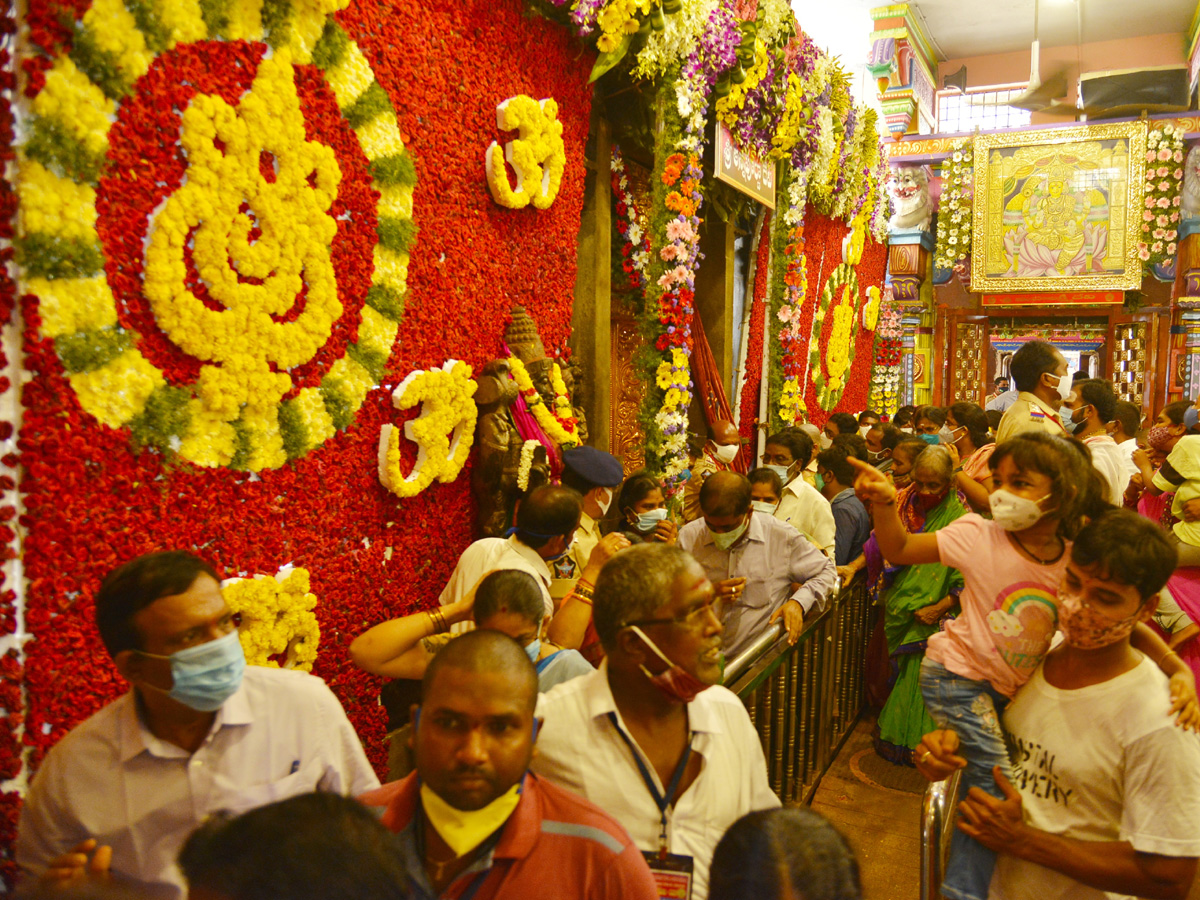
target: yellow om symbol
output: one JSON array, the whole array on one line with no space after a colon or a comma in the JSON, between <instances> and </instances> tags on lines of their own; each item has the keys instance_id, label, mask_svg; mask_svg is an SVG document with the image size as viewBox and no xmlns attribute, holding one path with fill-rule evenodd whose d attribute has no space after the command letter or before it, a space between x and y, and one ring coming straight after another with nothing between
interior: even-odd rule
<instances>
[{"instance_id":1,"label":"yellow om symbol","mask_svg":"<svg viewBox=\"0 0 1200 900\"><path fill-rule=\"evenodd\" d=\"M439 369L419 370L410 373L392 393L393 404L399 411L421 405L421 415L405 424L404 435L418 445L418 456L411 472L406 477L401 470L400 429L390 423L382 426L379 447L379 477L383 486L399 497L411 497L422 491L436 480L446 484L455 480L466 462L471 450L478 414L473 397L477 389L470 366L460 361L450 360Z\"/></svg>"},{"instance_id":2,"label":"yellow om symbol","mask_svg":"<svg viewBox=\"0 0 1200 900\"><path fill-rule=\"evenodd\" d=\"M834 390L840 389L849 361L851 336L854 319L854 299L851 287L847 286L843 291L841 302L833 311L833 322L826 357L829 389Z\"/></svg>"},{"instance_id":3,"label":"yellow om symbol","mask_svg":"<svg viewBox=\"0 0 1200 900\"><path fill-rule=\"evenodd\" d=\"M290 52L281 48L259 65L252 88L235 109L218 96L197 94L183 115L181 140L189 161L185 183L172 195L156 218L147 251L145 291L160 327L184 352L204 361L196 390L208 414L224 422L235 421L243 411L263 411L279 401L293 386L287 370L310 360L329 338L334 323L342 312L329 250L338 225L328 213L342 177L332 148L306 139L304 119L294 83ZM212 310L189 288L187 258L189 245L196 274L206 283L209 297L225 309ZM289 322L283 320L306 287L303 310Z\"/></svg>"},{"instance_id":4,"label":"yellow om symbol","mask_svg":"<svg viewBox=\"0 0 1200 900\"><path fill-rule=\"evenodd\" d=\"M557 119L558 107L553 98L538 101L526 95L518 95L502 102L497 108L497 128L508 131L519 130L518 138L505 144L503 149L493 140L485 154L487 181L494 200L501 205L516 210L532 204L536 209L544 210L550 207L558 193L565 165L565 146L562 138L563 126ZM505 160L514 168L517 179L516 189L511 188L505 166Z\"/></svg>"}]
</instances>

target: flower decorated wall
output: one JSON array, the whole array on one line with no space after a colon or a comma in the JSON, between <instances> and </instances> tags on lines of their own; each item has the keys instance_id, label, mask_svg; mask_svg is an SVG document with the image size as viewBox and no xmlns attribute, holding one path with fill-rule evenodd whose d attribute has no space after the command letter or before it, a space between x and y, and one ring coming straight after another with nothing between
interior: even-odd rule
<instances>
[{"instance_id":1,"label":"flower decorated wall","mask_svg":"<svg viewBox=\"0 0 1200 900\"><path fill-rule=\"evenodd\" d=\"M315 668L341 699L376 765L385 758L378 680L352 668L344 648L363 627L432 602L472 534L472 501L466 476L401 501L380 484L376 461L381 426L417 416L394 409L390 392L409 372L460 359L475 368L498 356L509 309L519 303L534 317L549 353L562 353L569 335L594 57L558 24L527 16L520 0L466 0L433 6L413 0L363 0L309 4L333 15L315 30L287 3L155 4L162 21L140 4L138 21L120 3L32 0L27 17L34 51L24 71L32 144L22 162L23 337L27 380L20 444L25 535L25 741L30 769L69 729L125 689L101 649L92 621L94 592L107 570L139 554L169 546L195 550L229 576L273 575L289 562L310 572L321 636ZM333 239L328 261L337 289L318 298L310 278L306 306L271 320L279 327L324 305L335 313L326 341L293 375L289 391L278 396L281 425L312 396L334 414L331 428L324 412L296 420L297 437L260 429L246 417L234 422L228 446L193 446L184 414L201 415L204 358L166 318L174 298L156 301L143 240L152 210L201 180L180 111L203 95L253 124L249 101L290 51L300 117L286 124L294 141L263 163L263 180L278 187L294 152L311 154L314 187L336 167L341 181L323 197ZM548 208L507 209L492 201L485 175L485 150L515 137L497 127L497 104L519 95L556 101L565 158L557 196ZM115 115L106 139L96 116L67 102L82 95ZM106 282L112 292L110 320L93 327L94 301ZM113 404L151 384L132 416ZM82 284L86 275L94 289L67 298L63 285ZM140 77L106 84L103 73L140 71ZM198 292L196 258L187 260L189 288ZM12 776L17 747L5 747L5 776ZM255 208L257 234L270 233L267 214ZM9 793L4 816L11 824L19 801ZM22 676L9 666L6 697ZM415 449L406 441L404 468L414 465ZM219 150L229 159L235 138L226 136Z\"/></svg>"}]
</instances>

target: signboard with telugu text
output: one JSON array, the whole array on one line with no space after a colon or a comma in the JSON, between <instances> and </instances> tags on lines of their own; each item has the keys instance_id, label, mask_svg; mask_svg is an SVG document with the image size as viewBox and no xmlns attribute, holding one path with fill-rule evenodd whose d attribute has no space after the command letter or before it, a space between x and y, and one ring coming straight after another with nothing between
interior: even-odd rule
<instances>
[{"instance_id":1,"label":"signboard with telugu text","mask_svg":"<svg viewBox=\"0 0 1200 900\"><path fill-rule=\"evenodd\" d=\"M1092 306L1121 304L1124 300L1123 291L1078 291L1034 294L1028 293L986 293L982 295L982 307L1027 306Z\"/></svg>"},{"instance_id":2,"label":"signboard with telugu text","mask_svg":"<svg viewBox=\"0 0 1200 900\"><path fill-rule=\"evenodd\" d=\"M738 190L773 210L775 206L776 166L775 161L764 161L751 154L739 149L735 144L729 129L718 121L715 136L715 177L729 184Z\"/></svg>"}]
</instances>

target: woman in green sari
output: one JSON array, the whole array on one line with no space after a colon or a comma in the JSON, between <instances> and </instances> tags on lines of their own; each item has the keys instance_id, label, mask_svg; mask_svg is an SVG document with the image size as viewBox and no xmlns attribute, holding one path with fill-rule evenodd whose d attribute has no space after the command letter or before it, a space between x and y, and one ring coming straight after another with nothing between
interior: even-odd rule
<instances>
[{"instance_id":1,"label":"woman in green sari","mask_svg":"<svg viewBox=\"0 0 1200 900\"><path fill-rule=\"evenodd\" d=\"M923 735L937 727L926 710L918 682L920 668L929 636L939 630L942 621L956 613L963 580L960 572L937 563L892 567L881 556L873 535L864 551L867 560L868 582L874 591L883 592L884 629L895 682L878 719L875 746L880 756L899 764L913 765L913 751ZM921 453L913 464L913 483L896 496L900 519L909 533L934 533L968 512L962 498L951 489L953 465L949 454L940 446L932 446Z\"/></svg>"}]
</instances>

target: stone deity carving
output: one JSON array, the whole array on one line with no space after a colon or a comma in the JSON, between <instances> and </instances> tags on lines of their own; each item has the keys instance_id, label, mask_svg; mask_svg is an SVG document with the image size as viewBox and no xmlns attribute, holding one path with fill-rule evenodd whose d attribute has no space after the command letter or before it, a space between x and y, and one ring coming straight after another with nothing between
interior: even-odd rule
<instances>
[{"instance_id":1,"label":"stone deity carving","mask_svg":"<svg viewBox=\"0 0 1200 900\"><path fill-rule=\"evenodd\" d=\"M930 230L933 211L933 206L929 191L930 172L927 166L905 167L895 170L887 185L891 197L893 212L889 225L892 231Z\"/></svg>"}]
</instances>

